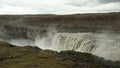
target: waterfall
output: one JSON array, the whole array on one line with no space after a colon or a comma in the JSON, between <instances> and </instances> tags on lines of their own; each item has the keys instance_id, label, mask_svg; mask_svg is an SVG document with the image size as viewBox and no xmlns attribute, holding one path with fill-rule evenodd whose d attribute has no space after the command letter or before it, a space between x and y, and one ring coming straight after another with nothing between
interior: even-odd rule
<instances>
[{"instance_id":1,"label":"waterfall","mask_svg":"<svg viewBox=\"0 0 120 68\"><path fill-rule=\"evenodd\" d=\"M61 33L58 32L54 29L49 29L49 30L45 28L39 28L23 27L19 27L5 26L1 26L0 29L0 39L1 41L5 41L10 43L14 45L21 46L31 45L32 46L37 46L43 49L47 49L54 50L60 52L58 51L71 50L78 51L80 52L91 53L98 56L103 57L106 59L113 60L120 60L120 36L119 34L111 33L91 33L93 32L87 33L69 33L65 32Z\"/></svg>"},{"instance_id":2,"label":"waterfall","mask_svg":"<svg viewBox=\"0 0 120 68\"><path fill-rule=\"evenodd\" d=\"M73 50L81 52L84 52L91 53L98 56L103 57L106 59L116 61L116 60L120 60L120 36L119 34L114 34L98 33L57 33L53 38L51 47L52 47L57 51L69 50Z\"/></svg>"},{"instance_id":3,"label":"waterfall","mask_svg":"<svg viewBox=\"0 0 120 68\"><path fill-rule=\"evenodd\" d=\"M84 34L80 33L82 34L74 34L70 33L72 34L66 33L59 33L55 35L52 42L52 46L56 46L54 47L57 51L68 50L73 50L83 52L88 52L92 51L92 50L95 46L94 47L95 40L91 39L93 38L88 37L88 35L83 33Z\"/></svg>"}]
</instances>

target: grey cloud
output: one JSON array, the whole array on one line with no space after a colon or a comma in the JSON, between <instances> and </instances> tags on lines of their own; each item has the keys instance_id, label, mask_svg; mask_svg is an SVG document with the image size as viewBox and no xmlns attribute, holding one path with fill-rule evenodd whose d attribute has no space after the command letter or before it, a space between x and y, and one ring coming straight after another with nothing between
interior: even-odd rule
<instances>
[{"instance_id":1,"label":"grey cloud","mask_svg":"<svg viewBox=\"0 0 120 68\"><path fill-rule=\"evenodd\" d=\"M71 5L79 7L86 6L91 6L98 5L98 0L71 0L73 1L69 4Z\"/></svg>"},{"instance_id":2,"label":"grey cloud","mask_svg":"<svg viewBox=\"0 0 120 68\"><path fill-rule=\"evenodd\" d=\"M101 3L109 3L116 2L120 2L120 0L97 0Z\"/></svg>"},{"instance_id":3,"label":"grey cloud","mask_svg":"<svg viewBox=\"0 0 120 68\"><path fill-rule=\"evenodd\" d=\"M83 3L77 2L73 2L73 3L68 4L70 5L75 6L79 6L78 7L87 5L87 3Z\"/></svg>"},{"instance_id":4,"label":"grey cloud","mask_svg":"<svg viewBox=\"0 0 120 68\"><path fill-rule=\"evenodd\" d=\"M29 2L24 0L0 0L0 14L16 14L14 13L19 14L29 14L27 13L32 14L66 14L81 13L87 13L102 12L115 12L119 11L120 13L119 5L120 7L120 0L54 0L54 3L53 1L45 0L39 0L39 2L34 0L29 0Z\"/></svg>"},{"instance_id":5,"label":"grey cloud","mask_svg":"<svg viewBox=\"0 0 120 68\"><path fill-rule=\"evenodd\" d=\"M0 3L0 7L4 6L3 5L3 3Z\"/></svg>"}]
</instances>

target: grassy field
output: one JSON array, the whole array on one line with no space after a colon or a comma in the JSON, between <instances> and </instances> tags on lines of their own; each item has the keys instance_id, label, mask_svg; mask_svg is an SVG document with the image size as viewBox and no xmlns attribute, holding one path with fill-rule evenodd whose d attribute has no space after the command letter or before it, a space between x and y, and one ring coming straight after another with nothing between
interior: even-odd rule
<instances>
[{"instance_id":1,"label":"grassy field","mask_svg":"<svg viewBox=\"0 0 120 68\"><path fill-rule=\"evenodd\" d=\"M72 51L63 51L59 53L55 51L47 50L43 50L37 47L28 46L22 47L18 47L5 42L0 42L0 68L112 68L110 67L115 68L119 68L120 66L120 62L116 61L116 62L105 60L102 58L95 56L91 54L85 53L76 52Z\"/></svg>"}]
</instances>

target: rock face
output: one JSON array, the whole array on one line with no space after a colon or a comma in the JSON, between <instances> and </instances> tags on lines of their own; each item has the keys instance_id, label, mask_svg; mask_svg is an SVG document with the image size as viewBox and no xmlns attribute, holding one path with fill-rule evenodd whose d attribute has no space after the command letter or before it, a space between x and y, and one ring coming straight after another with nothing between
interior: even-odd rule
<instances>
[{"instance_id":1,"label":"rock face","mask_svg":"<svg viewBox=\"0 0 120 68\"><path fill-rule=\"evenodd\" d=\"M120 66L120 62L116 61L116 62L104 60L103 58L98 57L91 54L86 53L82 53L73 51L63 51L59 52L59 53L55 51L45 50L41 50L40 48L36 47L28 46L22 47L18 47L5 42L0 42L0 68L119 68Z\"/></svg>"},{"instance_id":2,"label":"rock face","mask_svg":"<svg viewBox=\"0 0 120 68\"><path fill-rule=\"evenodd\" d=\"M40 37L44 37L45 36L47 31L45 31L47 30L39 27L40 28L32 28L22 27L18 27L7 25L2 25L0 29L0 36L4 38L9 38L7 39L12 38L22 38L29 39L33 39L37 36L35 35L39 35Z\"/></svg>"}]
</instances>

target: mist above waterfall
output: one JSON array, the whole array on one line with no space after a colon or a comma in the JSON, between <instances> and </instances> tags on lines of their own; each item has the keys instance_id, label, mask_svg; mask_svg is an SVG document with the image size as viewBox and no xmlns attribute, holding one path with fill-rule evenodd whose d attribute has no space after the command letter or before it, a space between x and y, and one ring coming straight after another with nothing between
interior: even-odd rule
<instances>
[{"instance_id":1,"label":"mist above waterfall","mask_svg":"<svg viewBox=\"0 0 120 68\"><path fill-rule=\"evenodd\" d=\"M50 49L54 50L54 47L52 47L52 41L54 36L57 32L55 28L51 28L49 29L48 30L48 31L45 37L39 37L41 36L37 34L34 40L34 46L37 46L43 49Z\"/></svg>"}]
</instances>

